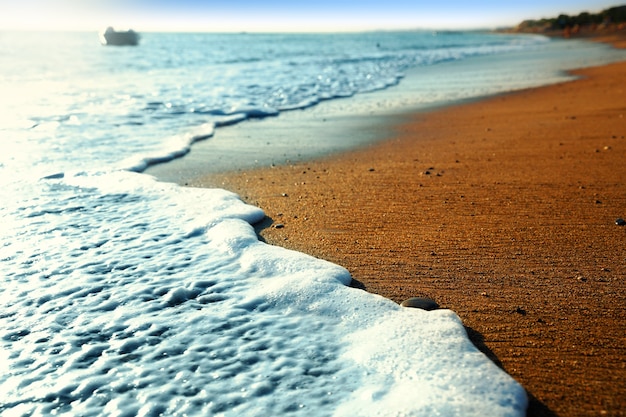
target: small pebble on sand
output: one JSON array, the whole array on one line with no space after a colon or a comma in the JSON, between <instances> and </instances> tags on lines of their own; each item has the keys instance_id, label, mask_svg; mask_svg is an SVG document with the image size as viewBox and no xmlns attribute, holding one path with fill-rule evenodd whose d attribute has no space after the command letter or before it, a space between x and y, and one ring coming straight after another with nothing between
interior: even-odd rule
<instances>
[{"instance_id":1,"label":"small pebble on sand","mask_svg":"<svg viewBox=\"0 0 626 417\"><path fill-rule=\"evenodd\" d=\"M615 224L621 226L626 226L626 220L623 219L623 218L619 218L615 220Z\"/></svg>"},{"instance_id":2,"label":"small pebble on sand","mask_svg":"<svg viewBox=\"0 0 626 417\"><path fill-rule=\"evenodd\" d=\"M407 307L417 308L429 311L438 309L439 307L438 303L432 299L425 297L412 297L402 302L400 306Z\"/></svg>"}]
</instances>

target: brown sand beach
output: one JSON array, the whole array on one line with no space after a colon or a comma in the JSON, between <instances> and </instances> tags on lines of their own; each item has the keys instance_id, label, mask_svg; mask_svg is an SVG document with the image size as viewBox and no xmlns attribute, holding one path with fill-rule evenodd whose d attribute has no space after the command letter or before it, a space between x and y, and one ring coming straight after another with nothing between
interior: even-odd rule
<instances>
[{"instance_id":1,"label":"brown sand beach","mask_svg":"<svg viewBox=\"0 0 626 417\"><path fill-rule=\"evenodd\" d=\"M493 97L480 101L407 116L405 121L389 131L386 140L364 148L310 162L246 172L211 175L191 183L197 186L217 186L237 192L245 200L264 209L269 219L259 227L261 237L270 243L301 251L342 265L351 272L356 286L399 302L413 296L427 296L459 314L475 344L526 388L530 399L529 416L626 416L626 226L616 225L616 219L626 217L626 62L574 72L582 78L571 82Z\"/></svg>"}]
</instances>

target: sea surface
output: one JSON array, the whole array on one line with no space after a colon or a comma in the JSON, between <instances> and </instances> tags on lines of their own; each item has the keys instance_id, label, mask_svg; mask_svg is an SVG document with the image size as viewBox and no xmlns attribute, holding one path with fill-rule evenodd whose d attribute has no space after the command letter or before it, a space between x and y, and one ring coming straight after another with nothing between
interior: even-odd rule
<instances>
[{"instance_id":1,"label":"sea surface","mask_svg":"<svg viewBox=\"0 0 626 417\"><path fill-rule=\"evenodd\" d=\"M563 69L623 59L624 55L600 45L556 42L543 37L454 32L386 32L351 34L143 34L138 47L100 47L96 33L0 33L0 415L156 416L161 415L297 415L524 416L527 399L523 388L472 346L456 313L401 308L389 300L347 286L352 278L343 267L260 242L251 226L265 215L226 190L185 188L144 174L147 167L185 156L196 142L219 143L220 131L262 119L279 121L323 111L326 115L383 112L442 103L563 80ZM237 150L256 147L243 136L233 148L231 162L239 160Z\"/></svg>"}]
</instances>

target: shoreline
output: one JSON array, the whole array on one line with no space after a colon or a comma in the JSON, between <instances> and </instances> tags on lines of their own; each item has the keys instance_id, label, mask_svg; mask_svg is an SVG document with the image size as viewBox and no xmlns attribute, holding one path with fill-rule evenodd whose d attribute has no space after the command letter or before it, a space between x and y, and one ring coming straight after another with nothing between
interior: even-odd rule
<instances>
[{"instance_id":1,"label":"shoreline","mask_svg":"<svg viewBox=\"0 0 626 417\"><path fill-rule=\"evenodd\" d=\"M530 399L529 415L624 415L626 391L620 384L626 377L623 346L626 329L625 253L626 229L613 224L617 217L626 217L626 189L620 178L626 178L623 155L626 147L622 83L626 62L573 72L582 79L555 85L515 92L416 115L395 127L386 140L346 153L306 162L238 173L216 174L189 183L194 186L217 186L237 192L246 201L264 209L269 219L260 226L260 234L267 242L317 256L346 267L360 287L398 302L413 296L428 296L460 315L473 342L526 388Z\"/></svg>"},{"instance_id":2,"label":"shoreline","mask_svg":"<svg viewBox=\"0 0 626 417\"><path fill-rule=\"evenodd\" d=\"M185 185L189 180L209 174L249 170L306 161L346 152L384 140L389 130L401 123L409 115L419 112L428 112L454 105L479 101L495 95L566 81L574 78L566 73L567 68L588 67L590 62L607 63L626 56L622 52L616 53L607 45L595 45L591 42L575 40L567 41L559 40L536 44L533 48L508 51L504 53L471 56L430 65L418 66L408 70L398 84L378 90L344 98L324 100L309 108L281 112L279 116L245 120L241 122L216 128L209 139L194 142L191 150L182 157L158 164L148 166L144 173L152 175L165 182L173 182Z\"/></svg>"}]
</instances>

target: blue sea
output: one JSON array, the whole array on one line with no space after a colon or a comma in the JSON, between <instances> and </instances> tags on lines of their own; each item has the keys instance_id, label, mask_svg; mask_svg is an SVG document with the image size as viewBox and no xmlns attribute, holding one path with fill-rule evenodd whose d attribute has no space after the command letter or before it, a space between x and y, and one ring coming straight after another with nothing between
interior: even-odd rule
<instances>
[{"instance_id":1,"label":"blue sea","mask_svg":"<svg viewBox=\"0 0 626 417\"><path fill-rule=\"evenodd\" d=\"M155 416L195 415L444 416L523 416L527 401L524 389L470 344L460 319L450 310L425 311L403 308L384 298L348 287L351 277L343 267L260 242L251 226L265 217L261 208L248 205L226 190L185 188L144 173L151 165L181 162L194 153L194 146L217 146L221 152L214 162L210 151L202 154L207 168L218 169L274 163L272 151L257 152L255 138L220 135L234 126L281 122L307 133L283 144L303 158L358 145L355 141L315 140L316 126L298 124L311 115L384 115L566 80L565 69L623 60L624 54L594 43L553 41L543 37L480 33L415 31L347 34L206 34L143 33L138 47L99 46L97 33L52 33L0 32L0 323L0 416L78 415ZM255 154L253 163L243 156Z\"/></svg>"}]
</instances>

